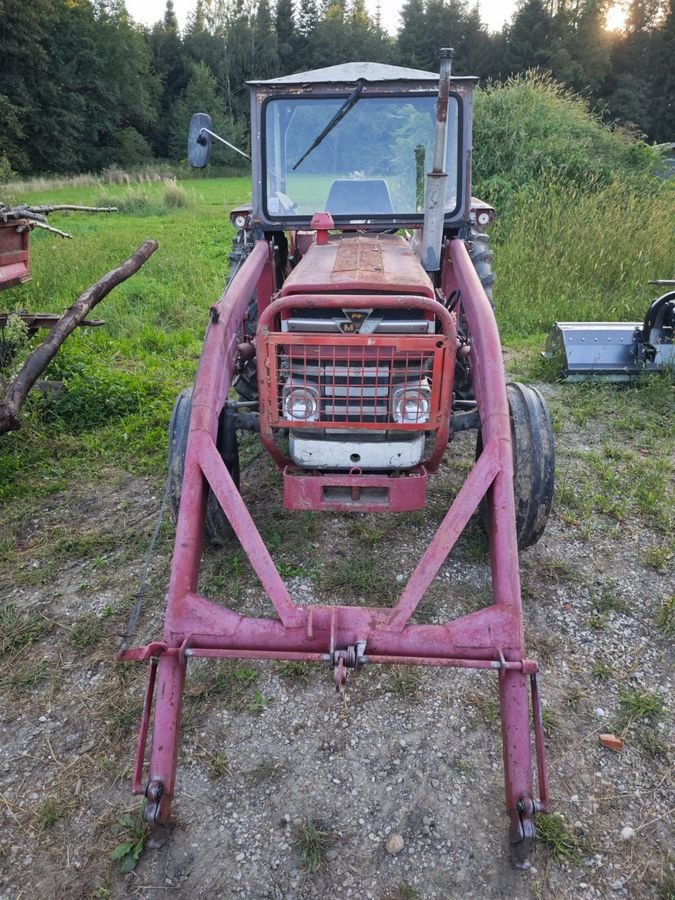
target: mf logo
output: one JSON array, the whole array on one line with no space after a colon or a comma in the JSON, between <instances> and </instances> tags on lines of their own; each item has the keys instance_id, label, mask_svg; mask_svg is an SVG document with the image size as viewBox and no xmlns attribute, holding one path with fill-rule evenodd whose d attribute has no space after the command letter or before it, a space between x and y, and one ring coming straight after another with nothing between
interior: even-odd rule
<instances>
[{"instance_id":1,"label":"mf logo","mask_svg":"<svg viewBox=\"0 0 675 900\"><path fill-rule=\"evenodd\" d=\"M373 309L356 309L358 310L343 309L342 311L347 320L338 322L338 326L341 332L347 334L354 334L359 333L364 323L369 317Z\"/></svg>"}]
</instances>

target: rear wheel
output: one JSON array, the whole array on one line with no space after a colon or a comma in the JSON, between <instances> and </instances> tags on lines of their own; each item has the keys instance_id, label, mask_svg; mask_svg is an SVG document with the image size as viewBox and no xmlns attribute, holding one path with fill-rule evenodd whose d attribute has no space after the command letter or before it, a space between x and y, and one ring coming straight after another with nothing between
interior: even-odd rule
<instances>
[{"instance_id":1,"label":"rear wheel","mask_svg":"<svg viewBox=\"0 0 675 900\"><path fill-rule=\"evenodd\" d=\"M189 387L180 393L174 405L169 428L169 472L171 497L174 513L177 517L180 504L191 411L193 388ZM231 418L224 409L221 414L217 439L217 447L237 488L239 488L239 460L237 434ZM205 524L205 535L208 542L217 545L225 544L235 533L213 492L209 488Z\"/></svg>"},{"instance_id":2,"label":"rear wheel","mask_svg":"<svg viewBox=\"0 0 675 900\"><path fill-rule=\"evenodd\" d=\"M514 467L514 489L517 541L520 550L536 544L544 532L551 509L554 486L554 444L552 424L545 400L536 388L518 383L508 383L507 389L510 417ZM481 520L487 531L488 525L488 513L487 502L484 498L480 507ZM478 432L477 457L482 450L482 434Z\"/></svg>"}]
</instances>

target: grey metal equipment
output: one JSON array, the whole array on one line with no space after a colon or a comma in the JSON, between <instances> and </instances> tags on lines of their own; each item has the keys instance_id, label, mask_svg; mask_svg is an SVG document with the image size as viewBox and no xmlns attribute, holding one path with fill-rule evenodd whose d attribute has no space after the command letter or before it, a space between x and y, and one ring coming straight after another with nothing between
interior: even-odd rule
<instances>
[{"instance_id":1,"label":"grey metal equipment","mask_svg":"<svg viewBox=\"0 0 675 900\"><path fill-rule=\"evenodd\" d=\"M614 381L626 381L644 373L659 372L671 368L675 373L675 291L670 291L652 302L643 322L556 322L549 335L543 356L552 363L567 381L578 381L595 376Z\"/></svg>"}]
</instances>

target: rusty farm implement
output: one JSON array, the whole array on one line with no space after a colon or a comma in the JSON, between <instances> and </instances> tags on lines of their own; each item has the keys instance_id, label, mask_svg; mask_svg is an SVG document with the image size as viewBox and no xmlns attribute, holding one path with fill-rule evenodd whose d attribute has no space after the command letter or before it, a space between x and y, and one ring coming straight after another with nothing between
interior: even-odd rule
<instances>
[{"instance_id":1,"label":"rusty farm implement","mask_svg":"<svg viewBox=\"0 0 675 900\"><path fill-rule=\"evenodd\" d=\"M120 659L149 661L149 676L133 776L133 791L147 798L146 817L159 840L167 830L177 786L177 765L184 686L191 658L325 661L341 688L349 672L377 663L493 670L499 681L506 804L515 859L524 863L535 835L534 814L547 808L548 797L537 663L526 657L517 550L535 542L543 532L551 503L553 479L553 434L543 397L531 387L506 384L499 336L491 300L490 254L484 232L493 210L470 196L473 78L455 77L450 73L451 51L442 51L441 74L367 63L353 63L251 84L253 203L231 213L237 232L230 282L214 305L194 386L178 397L170 428L170 483L178 520L162 636L147 645L121 650ZM255 430L283 476L283 503L287 509L388 514L424 508L426 488L456 432L474 428L478 435L476 461L394 606L302 605L294 601L239 492L237 431ZM489 606L441 625L411 623L412 615L473 514L480 508L489 538L492 597ZM204 540L220 542L233 531L270 600L269 617L246 617L197 591ZM209 116L197 113L190 127L189 154L192 164L205 166L213 134Z\"/></svg>"}]
</instances>

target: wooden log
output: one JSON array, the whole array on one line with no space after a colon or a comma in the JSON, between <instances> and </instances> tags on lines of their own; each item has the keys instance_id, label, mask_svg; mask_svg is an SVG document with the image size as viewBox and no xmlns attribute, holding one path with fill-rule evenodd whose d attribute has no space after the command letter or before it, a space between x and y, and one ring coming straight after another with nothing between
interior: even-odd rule
<instances>
[{"instance_id":1,"label":"wooden log","mask_svg":"<svg viewBox=\"0 0 675 900\"><path fill-rule=\"evenodd\" d=\"M0 434L20 428L19 414L29 392L41 374L56 355L60 347L71 333L96 305L115 287L136 273L156 250L159 246L155 240L147 240L122 264L109 272L83 293L63 315L45 340L29 355L21 369L9 385L3 401L0 404Z\"/></svg>"}]
</instances>

